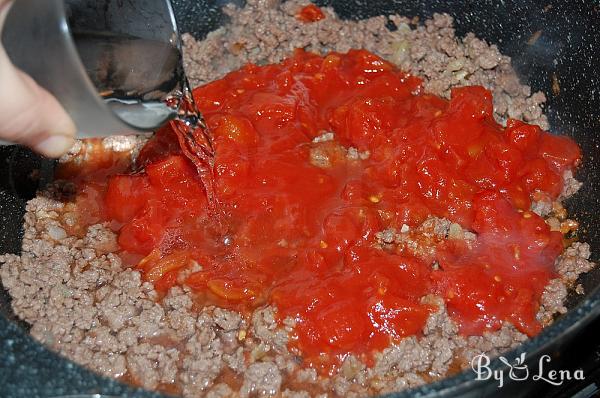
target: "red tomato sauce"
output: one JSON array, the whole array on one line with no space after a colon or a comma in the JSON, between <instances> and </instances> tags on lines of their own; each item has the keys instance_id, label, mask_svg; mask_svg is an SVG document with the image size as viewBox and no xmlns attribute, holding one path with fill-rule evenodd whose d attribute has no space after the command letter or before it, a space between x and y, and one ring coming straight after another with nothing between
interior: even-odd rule
<instances>
[{"instance_id":1,"label":"red tomato sauce","mask_svg":"<svg viewBox=\"0 0 600 398\"><path fill-rule=\"evenodd\" d=\"M306 362L328 373L350 352L369 360L371 354L404 337L420 333L434 306L421 302L424 295L437 294L445 299L449 312L465 335L497 330L503 321L510 321L521 331L533 336L542 328L535 318L542 292L553 273L554 260L563 250L561 233L551 231L542 218L529 211L531 194L542 190L555 198L561 193L563 172L579 164L581 153L574 141L541 131L538 127L509 119L506 129L493 120L492 95L482 87L455 88L449 101L423 92L420 79L403 72L367 51L359 50L322 57L299 50L292 57L277 65L249 65L193 92L212 134L215 152L213 189L218 200L219 213L210 211L202 184L193 165L182 153L172 128L163 128L138 156L145 171L111 177L104 198L104 215L118 228L120 248L129 256L145 257L138 265L147 280L163 291L176 284L188 284L204 300L247 312L266 303L277 306L279 318L292 317L297 323L290 345L300 350ZM445 217L478 235L471 247L460 239L437 240L434 259L375 247L375 234L389 227L418 226L429 216ZM314 144L312 139L332 130L336 140ZM349 146L370 156L354 160L345 155ZM327 163L318 167L310 161L317 150Z\"/></svg>"},{"instance_id":2,"label":"red tomato sauce","mask_svg":"<svg viewBox=\"0 0 600 398\"><path fill-rule=\"evenodd\" d=\"M306 23L315 22L321 20L325 18L325 14L323 12L319 7L314 4L309 4L301 9L297 15L297 19L301 21Z\"/></svg>"}]
</instances>

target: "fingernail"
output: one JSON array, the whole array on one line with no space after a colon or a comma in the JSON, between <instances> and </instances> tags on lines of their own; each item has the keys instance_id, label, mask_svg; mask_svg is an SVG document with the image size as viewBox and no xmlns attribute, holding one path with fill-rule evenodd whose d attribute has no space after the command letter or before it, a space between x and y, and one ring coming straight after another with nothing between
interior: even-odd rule
<instances>
[{"instance_id":1,"label":"fingernail","mask_svg":"<svg viewBox=\"0 0 600 398\"><path fill-rule=\"evenodd\" d=\"M57 158L66 153L74 144L74 140L71 136L59 135L52 135L35 145L33 149L45 156L52 158Z\"/></svg>"}]
</instances>

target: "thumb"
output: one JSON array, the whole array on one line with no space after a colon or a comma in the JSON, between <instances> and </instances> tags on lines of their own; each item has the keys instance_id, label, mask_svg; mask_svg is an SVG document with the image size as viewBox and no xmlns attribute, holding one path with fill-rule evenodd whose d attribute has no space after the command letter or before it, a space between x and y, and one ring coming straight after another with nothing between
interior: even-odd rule
<instances>
[{"instance_id":1,"label":"thumb","mask_svg":"<svg viewBox=\"0 0 600 398\"><path fill-rule=\"evenodd\" d=\"M51 94L41 87L29 76L16 68L11 62L2 46L0 44L0 105L0 138L9 141L26 145L43 155L50 157L58 157L67 152L73 144L76 128L72 120L55 98ZM0 30L9 7L5 1L0 0Z\"/></svg>"}]
</instances>

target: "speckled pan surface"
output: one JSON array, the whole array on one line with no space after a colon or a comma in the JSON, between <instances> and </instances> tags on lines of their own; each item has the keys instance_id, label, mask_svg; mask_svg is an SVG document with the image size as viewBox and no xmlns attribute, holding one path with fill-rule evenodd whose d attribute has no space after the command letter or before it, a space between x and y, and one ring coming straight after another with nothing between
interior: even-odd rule
<instances>
[{"instance_id":1,"label":"speckled pan surface","mask_svg":"<svg viewBox=\"0 0 600 398\"><path fill-rule=\"evenodd\" d=\"M600 6L594 6L595 2L533 1L453 1L357 0L353 1L329 1L319 3L333 6L343 18L362 18L393 13L424 17L430 16L434 12L447 12L455 17L459 36L473 30L479 37L498 45L503 53L512 57L514 66L524 80L535 89L543 90L548 96L547 112L554 131L573 136L582 147L586 162L577 176L586 184L569 204L570 210L582 224L582 240L591 243L596 262L600 251L600 230L596 227L600 222L600 176L598 168L600 152L600 59L597 54L600 44L600 33L597 29L600 18ZM152 397L160 395L141 391L95 375L57 356L33 341L21 324L14 321L5 293L0 291L0 397L50 397L73 394L94 393L133 397ZM52 166L24 150L5 147L0 150L0 252L18 252L20 248L20 234L24 202L34 194L38 186L52 177ZM588 293L584 299L573 297L570 302L571 311L537 337L525 343L506 357L515 357L525 351L532 362L542 353L548 353L554 357L574 340L582 338L583 327L600 313L600 272L596 271L585 276L582 282ZM478 396L494 394L521 396L527 395L527 384L511 383L499 391L494 383L475 382L473 373L467 372L396 396ZM173 0L181 31L201 37L222 23L223 17L219 9L226 1ZM42 179L34 182L29 177L32 170L41 168ZM529 37L540 30L539 39L532 45L528 44ZM552 88L553 81L561 87L558 96ZM497 360L493 365L499 369L501 365Z\"/></svg>"}]
</instances>

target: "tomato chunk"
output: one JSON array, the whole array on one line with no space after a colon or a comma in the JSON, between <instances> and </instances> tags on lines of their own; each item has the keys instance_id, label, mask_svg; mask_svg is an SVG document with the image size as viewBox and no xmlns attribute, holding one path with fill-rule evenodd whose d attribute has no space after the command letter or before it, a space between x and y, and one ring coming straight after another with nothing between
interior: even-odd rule
<instances>
[{"instance_id":1,"label":"tomato chunk","mask_svg":"<svg viewBox=\"0 0 600 398\"><path fill-rule=\"evenodd\" d=\"M301 9L297 16L298 19L304 22L315 22L324 19L325 15L321 9L317 6L313 4L309 4Z\"/></svg>"},{"instance_id":2,"label":"tomato chunk","mask_svg":"<svg viewBox=\"0 0 600 398\"><path fill-rule=\"evenodd\" d=\"M124 175L117 175L110 179L105 197L106 209L108 217L120 222L126 222L130 221L142 210L151 194L151 187L149 182L147 176L143 175L128 176Z\"/></svg>"}]
</instances>

